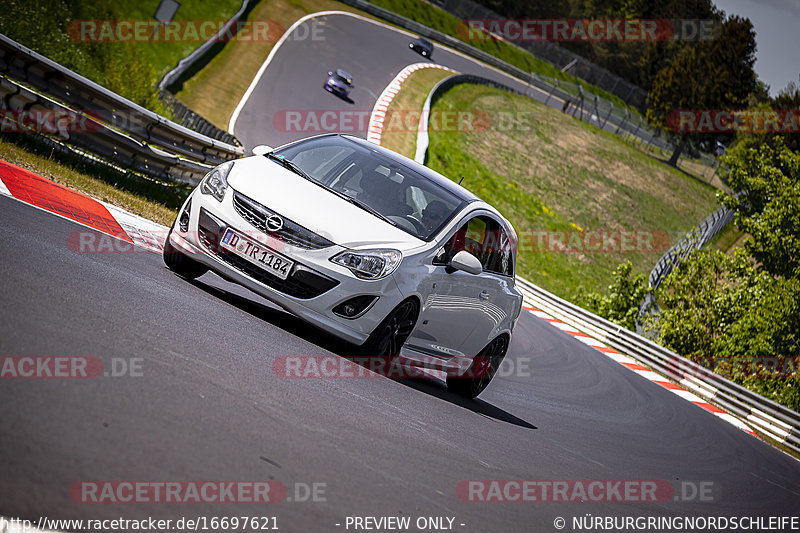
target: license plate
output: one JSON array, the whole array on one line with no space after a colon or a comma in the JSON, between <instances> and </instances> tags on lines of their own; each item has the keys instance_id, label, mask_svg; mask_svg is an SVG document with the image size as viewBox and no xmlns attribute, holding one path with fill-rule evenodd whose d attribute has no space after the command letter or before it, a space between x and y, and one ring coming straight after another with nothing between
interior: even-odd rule
<instances>
[{"instance_id":1,"label":"license plate","mask_svg":"<svg viewBox=\"0 0 800 533\"><path fill-rule=\"evenodd\" d=\"M227 229L225 232L221 241L221 247L234 253L261 267L271 274L281 279L286 279L291 271L294 262L286 258L263 244L254 241L238 233L231 229Z\"/></svg>"}]
</instances>

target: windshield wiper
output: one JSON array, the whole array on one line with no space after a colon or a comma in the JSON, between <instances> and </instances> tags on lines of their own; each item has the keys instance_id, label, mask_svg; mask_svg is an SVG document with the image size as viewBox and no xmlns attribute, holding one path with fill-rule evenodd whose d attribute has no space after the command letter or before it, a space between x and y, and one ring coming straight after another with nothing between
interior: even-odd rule
<instances>
[{"instance_id":1,"label":"windshield wiper","mask_svg":"<svg viewBox=\"0 0 800 533\"><path fill-rule=\"evenodd\" d=\"M397 223L393 221L367 204L362 201L356 199L356 198L337 191L333 191L353 204L387 222L394 226L397 226Z\"/></svg>"},{"instance_id":2,"label":"windshield wiper","mask_svg":"<svg viewBox=\"0 0 800 533\"><path fill-rule=\"evenodd\" d=\"M317 182L297 165L290 160L283 157L278 156L271 152L264 155L268 158L279 163L284 167L303 177L308 180L316 183Z\"/></svg>"},{"instance_id":3,"label":"windshield wiper","mask_svg":"<svg viewBox=\"0 0 800 533\"><path fill-rule=\"evenodd\" d=\"M391 220L384 215L362 201L332 188L323 183L316 180L310 176L297 165L290 160L276 155L272 151L264 155L270 159L280 164L284 167L344 199L396 227L397 223Z\"/></svg>"}]
</instances>

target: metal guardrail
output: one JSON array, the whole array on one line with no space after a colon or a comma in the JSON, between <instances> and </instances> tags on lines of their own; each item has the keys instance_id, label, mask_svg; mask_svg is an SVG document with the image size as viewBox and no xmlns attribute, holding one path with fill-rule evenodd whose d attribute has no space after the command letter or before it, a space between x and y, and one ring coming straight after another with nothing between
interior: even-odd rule
<instances>
[{"instance_id":1,"label":"metal guardrail","mask_svg":"<svg viewBox=\"0 0 800 533\"><path fill-rule=\"evenodd\" d=\"M35 102L48 109L69 109L80 114L89 114L92 119L102 125L93 136L85 138L80 146L116 161L123 166L140 158L150 161L157 159L162 163L152 168L147 164L137 166L143 171L158 177L193 182L197 182L209 168L226 160L244 155L244 149L240 146L223 142L193 131L132 102L16 42L0 33L0 72L10 84L19 87L26 85L40 94L35 98L21 89L28 101L17 105L31 105ZM132 152L124 156L116 156L127 149ZM6 92L5 103L12 96Z\"/></svg>"},{"instance_id":2,"label":"metal guardrail","mask_svg":"<svg viewBox=\"0 0 800 533\"><path fill-rule=\"evenodd\" d=\"M723 206L716 210L666 252L661 258L651 272L649 278L649 286L653 289L657 289L661 282L692 252L701 248L706 244L729 223L734 219L735 213Z\"/></svg>"},{"instance_id":3,"label":"metal guardrail","mask_svg":"<svg viewBox=\"0 0 800 533\"><path fill-rule=\"evenodd\" d=\"M650 273L648 283L651 290L646 294L640 306L636 324L637 332L645 336L653 338L657 337L659 307L654 292L658 288L662 281L692 253L704 246L729 223L734 219L735 213L727 208L722 206L707 217L664 253ZM644 328L640 319L647 316L651 317L652 322L649 330Z\"/></svg>"},{"instance_id":4,"label":"metal guardrail","mask_svg":"<svg viewBox=\"0 0 800 533\"><path fill-rule=\"evenodd\" d=\"M517 284L529 302L538 308L601 340L609 346L630 356L661 374L689 389L694 393L746 422L758 432L800 454L800 414L743 387L639 335L564 300L518 277Z\"/></svg>"},{"instance_id":5,"label":"metal guardrail","mask_svg":"<svg viewBox=\"0 0 800 533\"><path fill-rule=\"evenodd\" d=\"M254 3L255 0L243 0L240 8L222 27L213 37L207 40L179 62L175 67L164 75L157 85L158 89L163 90L180 80L191 68L209 52L212 47L219 43L221 38L230 32L231 27L242 17L249 8L249 4Z\"/></svg>"},{"instance_id":6,"label":"metal guardrail","mask_svg":"<svg viewBox=\"0 0 800 533\"><path fill-rule=\"evenodd\" d=\"M241 144L235 136L211 123L207 119L191 109L182 102L172 93L167 90L159 90L158 95L159 100L171 111L171 115L174 121L191 130L225 143L237 146Z\"/></svg>"},{"instance_id":7,"label":"metal guardrail","mask_svg":"<svg viewBox=\"0 0 800 533\"><path fill-rule=\"evenodd\" d=\"M114 163L124 170L131 170L152 176L183 182L194 183L213 167L193 161L183 159L143 143L129 135L111 128L89 116L83 115L85 119L79 131L62 130L54 134L52 141L71 145ZM9 109L16 111L34 111L43 110L62 113L66 116L76 116L75 112L57 101L34 91L12 80L0 76L0 101Z\"/></svg>"},{"instance_id":8,"label":"metal guardrail","mask_svg":"<svg viewBox=\"0 0 800 533\"><path fill-rule=\"evenodd\" d=\"M497 88L516 94L523 94L518 91L493 80L473 75L455 74L442 80L433 87L426 98L420 118L416 143L415 161L421 164L425 164L429 142L428 128L427 124L422 124L423 121L428 121L430 116L430 109L446 91L456 85L464 83L472 83L490 86Z\"/></svg>"}]
</instances>

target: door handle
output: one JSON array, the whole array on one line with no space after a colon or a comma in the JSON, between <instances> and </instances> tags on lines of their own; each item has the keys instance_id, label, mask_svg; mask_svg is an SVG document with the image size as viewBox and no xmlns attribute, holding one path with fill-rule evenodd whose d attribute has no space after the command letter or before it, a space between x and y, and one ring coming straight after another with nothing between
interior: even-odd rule
<instances>
[{"instance_id":1,"label":"door handle","mask_svg":"<svg viewBox=\"0 0 800 533\"><path fill-rule=\"evenodd\" d=\"M481 291L479 295L480 299L484 300L488 300L490 296L490 293L491 292L483 290L485 291Z\"/></svg>"}]
</instances>

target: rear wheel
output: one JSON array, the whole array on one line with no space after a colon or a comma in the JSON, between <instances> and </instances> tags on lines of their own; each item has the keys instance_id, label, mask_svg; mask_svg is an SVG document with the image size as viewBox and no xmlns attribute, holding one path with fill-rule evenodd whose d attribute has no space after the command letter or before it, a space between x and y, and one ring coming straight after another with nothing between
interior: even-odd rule
<instances>
[{"instance_id":1,"label":"rear wheel","mask_svg":"<svg viewBox=\"0 0 800 533\"><path fill-rule=\"evenodd\" d=\"M170 230L164 245L163 256L164 262L168 268L180 276L186 279L194 279L209 271L208 267L192 259L170 244L170 238L173 230Z\"/></svg>"},{"instance_id":2,"label":"rear wheel","mask_svg":"<svg viewBox=\"0 0 800 533\"><path fill-rule=\"evenodd\" d=\"M415 300L406 300L396 307L379 325L372 333L363 346L364 351L370 356L381 357L394 357L398 355L402 346L412 331L418 315L418 306Z\"/></svg>"},{"instance_id":3,"label":"rear wheel","mask_svg":"<svg viewBox=\"0 0 800 533\"><path fill-rule=\"evenodd\" d=\"M506 354L508 346L508 339L506 335L501 335L488 344L473 360L471 365L464 373L447 377L447 384L449 389L458 394L470 398L475 398L488 386L501 364Z\"/></svg>"}]
</instances>

